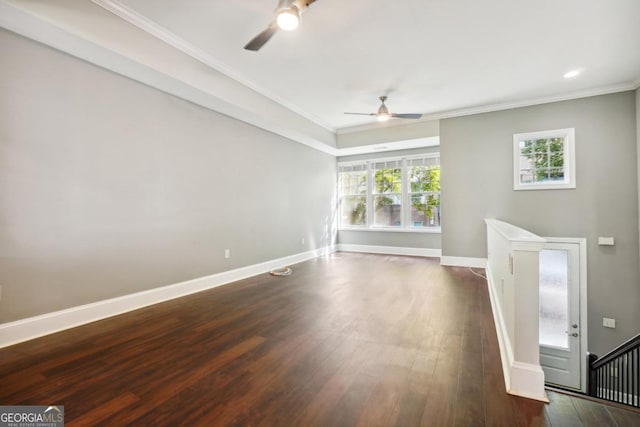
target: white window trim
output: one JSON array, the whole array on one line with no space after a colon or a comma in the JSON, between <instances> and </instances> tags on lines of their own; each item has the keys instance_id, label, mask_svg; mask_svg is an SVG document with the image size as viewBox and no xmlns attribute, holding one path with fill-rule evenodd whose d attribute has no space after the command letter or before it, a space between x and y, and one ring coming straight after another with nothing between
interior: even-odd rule
<instances>
[{"instance_id":1,"label":"white window trim","mask_svg":"<svg viewBox=\"0 0 640 427\"><path fill-rule=\"evenodd\" d=\"M426 158L438 158L437 164L440 165L440 152L436 153L428 153L397 157L386 157L352 161L338 162L338 172L341 166L349 166L366 164L367 175L366 218L367 225L347 225L343 226L339 223L338 230L351 231L397 232L406 233L418 233L437 234L441 233L441 227L414 227L410 225L410 210L404 207L410 205L411 198L411 194L408 190L408 171L407 160ZM371 165L378 162L391 162L393 161L402 161L402 175L401 200L403 207L400 226L396 227L374 225L373 210L373 175L375 171Z\"/></svg>"},{"instance_id":2,"label":"white window trim","mask_svg":"<svg viewBox=\"0 0 640 427\"><path fill-rule=\"evenodd\" d=\"M561 129L533 132L514 134L513 139L513 168L514 190L536 190L559 189L576 189L575 144L575 128L567 128ZM562 137L565 139L563 156L564 158L564 181L559 182L555 181L551 182L539 182L524 184L520 182L520 141L524 140L546 138L551 138L553 137Z\"/></svg>"},{"instance_id":3,"label":"white window trim","mask_svg":"<svg viewBox=\"0 0 640 427\"><path fill-rule=\"evenodd\" d=\"M407 233L413 233L436 234L441 234L441 227L434 227L426 228L428 227L419 228L415 227L411 228L396 228L377 226L344 226L339 228L340 231L354 231L377 232L384 232Z\"/></svg>"}]
</instances>

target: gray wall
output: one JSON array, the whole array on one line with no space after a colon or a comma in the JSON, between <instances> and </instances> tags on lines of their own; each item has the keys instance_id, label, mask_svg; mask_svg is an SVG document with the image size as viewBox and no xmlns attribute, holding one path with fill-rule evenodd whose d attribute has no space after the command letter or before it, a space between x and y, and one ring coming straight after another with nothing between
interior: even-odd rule
<instances>
[{"instance_id":1,"label":"gray wall","mask_svg":"<svg viewBox=\"0 0 640 427\"><path fill-rule=\"evenodd\" d=\"M439 135L439 120L413 122L409 120L400 125L396 122L392 120L387 122L379 123L375 123L374 127L367 127L363 129L356 127L349 130L340 130L337 135L336 142L338 148L347 148L365 145L369 145L422 138L433 137Z\"/></svg>"},{"instance_id":2,"label":"gray wall","mask_svg":"<svg viewBox=\"0 0 640 427\"><path fill-rule=\"evenodd\" d=\"M640 209L640 88L638 88L635 93L636 95L636 130L637 152L637 163L636 163L638 171L638 183L639 197L638 195L639 201L639 211ZM640 213L639 216L639 222L638 227L640 233ZM640 261L639 264L640 267Z\"/></svg>"},{"instance_id":3,"label":"gray wall","mask_svg":"<svg viewBox=\"0 0 640 427\"><path fill-rule=\"evenodd\" d=\"M636 160L635 95L633 91L444 120L441 124L442 204L442 252L448 256L486 257L486 233L483 219L487 217L505 220L542 236L571 237L586 237L588 241L588 305L590 350L601 354L640 332L640 280L638 266L638 181ZM514 133L563 128L575 127L577 188L572 190L513 191L512 138ZM615 247L597 246L597 236L615 236ZM617 318L617 329L607 329L602 327L602 316Z\"/></svg>"},{"instance_id":4,"label":"gray wall","mask_svg":"<svg viewBox=\"0 0 640 427\"><path fill-rule=\"evenodd\" d=\"M0 283L3 287L0 305L0 322L5 322L157 287L310 250L332 243L331 228L336 169L335 158L161 92L2 30L0 34L0 51L5 59L0 70ZM224 249L231 249L231 259L224 259Z\"/></svg>"},{"instance_id":5,"label":"gray wall","mask_svg":"<svg viewBox=\"0 0 640 427\"><path fill-rule=\"evenodd\" d=\"M355 244L364 245L383 246L407 248L416 248L441 249L441 237L440 233L397 232L384 231L356 230L340 230L338 233L338 243L345 244Z\"/></svg>"},{"instance_id":6,"label":"gray wall","mask_svg":"<svg viewBox=\"0 0 640 427\"><path fill-rule=\"evenodd\" d=\"M440 233L395 232L383 231L359 230L355 231L349 230L340 230L338 233L338 243L380 246L439 249L441 248L441 238ZM341 156L336 160L339 162L376 159L388 157L398 157L429 153L436 153L440 151L440 146L432 147L416 149L390 151L350 156Z\"/></svg>"}]
</instances>

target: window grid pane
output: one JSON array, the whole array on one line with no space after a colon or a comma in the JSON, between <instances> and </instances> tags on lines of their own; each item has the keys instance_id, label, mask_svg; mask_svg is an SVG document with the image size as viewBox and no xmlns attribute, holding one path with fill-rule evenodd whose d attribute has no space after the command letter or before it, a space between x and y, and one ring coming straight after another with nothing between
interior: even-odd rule
<instances>
[{"instance_id":1,"label":"window grid pane","mask_svg":"<svg viewBox=\"0 0 640 427\"><path fill-rule=\"evenodd\" d=\"M551 137L549 138L540 138L520 141L520 183L525 184L533 184L538 182L559 181L565 181L564 154L564 149L565 139L562 137Z\"/></svg>"},{"instance_id":2,"label":"window grid pane","mask_svg":"<svg viewBox=\"0 0 640 427\"><path fill-rule=\"evenodd\" d=\"M382 195L378 195L374 196L374 225L379 226L400 227L402 220L401 201L402 197L401 194L386 194Z\"/></svg>"},{"instance_id":3,"label":"window grid pane","mask_svg":"<svg viewBox=\"0 0 640 427\"><path fill-rule=\"evenodd\" d=\"M402 168L384 168L382 169L376 169L374 173L374 183L373 194L381 194L400 193L402 190Z\"/></svg>"},{"instance_id":4,"label":"window grid pane","mask_svg":"<svg viewBox=\"0 0 640 427\"><path fill-rule=\"evenodd\" d=\"M440 191L440 171L439 167L433 166L415 166L410 168L409 176L410 186L410 192L415 193L429 191Z\"/></svg>"},{"instance_id":5,"label":"window grid pane","mask_svg":"<svg viewBox=\"0 0 640 427\"><path fill-rule=\"evenodd\" d=\"M433 165L429 166L412 166L409 171L411 210L409 227L415 228L434 227L440 227L440 169L438 165Z\"/></svg>"},{"instance_id":6,"label":"window grid pane","mask_svg":"<svg viewBox=\"0 0 640 427\"><path fill-rule=\"evenodd\" d=\"M366 195L367 182L366 181L367 175L366 171L356 171L352 172L344 172L340 173L340 190L342 195Z\"/></svg>"},{"instance_id":7,"label":"window grid pane","mask_svg":"<svg viewBox=\"0 0 640 427\"><path fill-rule=\"evenodd\" d=\"M440 227L440 197L439 193L423 193L421 194L412 194L411 199L411 227Z\"/></svg>"},{"instance_id":8,"label":"window grid pane","mask_svg":"<svg viewBox=\"0 0 640 427\"><path fill-rule=\"evenodd\" d=\"M366 225L366 196L345 196L340 199L340 217L341 225L350 226L359 226Z\"/></svg>"}]
</instances>

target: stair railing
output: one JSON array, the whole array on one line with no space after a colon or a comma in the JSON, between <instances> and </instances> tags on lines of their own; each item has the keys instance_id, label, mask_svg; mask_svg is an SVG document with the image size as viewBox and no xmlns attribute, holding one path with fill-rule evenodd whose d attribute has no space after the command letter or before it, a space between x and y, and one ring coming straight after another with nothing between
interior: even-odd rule
<instances>
[{"instance_id":1,"label":"stair railing","mask_svg":"<svg viewBox=\"0 0 640 427\"><path fill-rule=\"evenodd\" d=\"M640 333L601 357L587 353L588 375L588 394L594 397L635 407L640 407Z\"/></svg>"}]
</instances>

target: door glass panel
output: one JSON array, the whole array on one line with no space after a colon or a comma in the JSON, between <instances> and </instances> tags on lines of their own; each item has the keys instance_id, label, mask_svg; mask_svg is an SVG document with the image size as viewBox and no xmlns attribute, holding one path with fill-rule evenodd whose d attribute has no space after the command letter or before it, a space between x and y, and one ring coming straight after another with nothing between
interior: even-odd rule
<instances>
[{"instance_id":1,"label":"door glass panel","mask_svg":"<svg viewBox=\"0 0 640 427\"><path fill-rule=\"evenodd\" d=\"M543 249L540 254L540 344L542 345L568 349L568 271L568 250Z\"/></svg>"}]
</instances>

